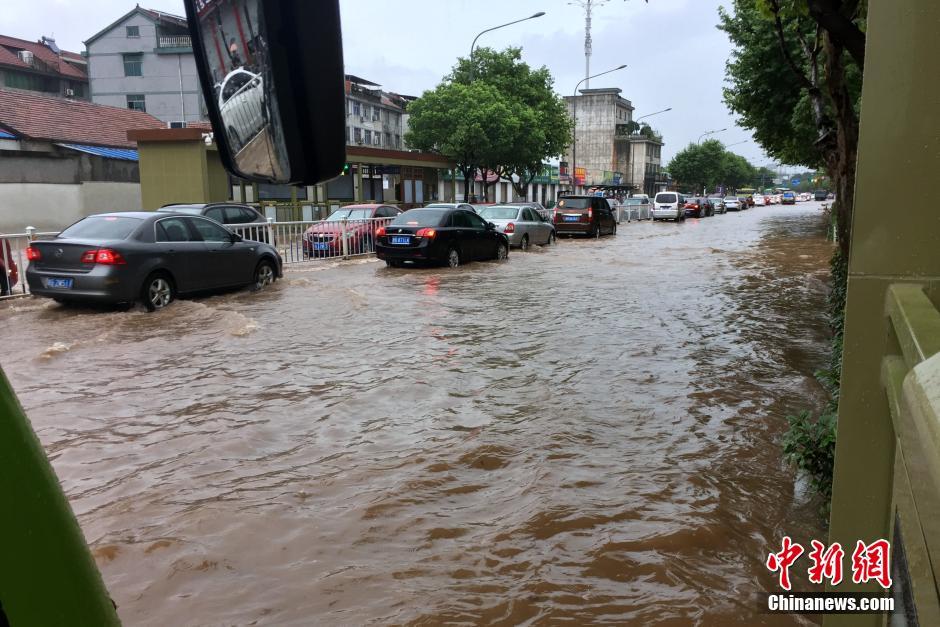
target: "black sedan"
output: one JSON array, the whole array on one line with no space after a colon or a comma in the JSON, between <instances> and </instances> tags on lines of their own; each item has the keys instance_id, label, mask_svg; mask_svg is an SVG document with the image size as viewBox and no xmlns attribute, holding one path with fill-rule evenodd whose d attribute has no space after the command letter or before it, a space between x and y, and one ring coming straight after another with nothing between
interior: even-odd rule
<instances>
[{"instance_id":1,"label":"black sedan","mask_svg":"<svg viewBox=\"0 0 940 627\"><path fill-rule=\"evenodd\" d=\"M275 248L261 242L246 240L215 222L200 216L143 212L124 212L89 216L69 227L52 240L32 242L27 249L28 266L26 276L32 294L66 302L132 303L139 300L151 311L165 307L180 294L251 285L260 289L282 276L282 261Z\"/></svg>"},{"instance_id":2,"label":"black sedan","mask_svg":"<svg viewBox=\"0 0 940 627\"><path fill-rule=\"evenodd\" d=\"M509 252L509 242L506 236L477 214L464 209L448 208L421 208L407 211L396 217L388 226L379 228L376 233L375 250L379 259L384 259L389 266L399 267L407 263L442 263L454 268L465 262L489 259L507 259Z\"/></svg>"}]
</instances>

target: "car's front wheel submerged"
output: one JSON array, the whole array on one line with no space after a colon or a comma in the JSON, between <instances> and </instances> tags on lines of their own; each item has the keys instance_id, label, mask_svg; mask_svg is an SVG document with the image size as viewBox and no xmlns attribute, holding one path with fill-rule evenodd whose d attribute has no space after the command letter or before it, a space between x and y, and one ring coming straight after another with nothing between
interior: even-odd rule
<instances>
[{"instance_id":1,"label":"car's front wheel submerged","mask_svg":"<svg viewBox=\"0 0 940 627\"><path fill-rule=\"evenodd\" d=\"M175 299L175 289L172 281L170 277L164 273L154 273L145 280L141 293L141 299L146 309L152 312L166 307Z\"/></svg>"}]
</instances>

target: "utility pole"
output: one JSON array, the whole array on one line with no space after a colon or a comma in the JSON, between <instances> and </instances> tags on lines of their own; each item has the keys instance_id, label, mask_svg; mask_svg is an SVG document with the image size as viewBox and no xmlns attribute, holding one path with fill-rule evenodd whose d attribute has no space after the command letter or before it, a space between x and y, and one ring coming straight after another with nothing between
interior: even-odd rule
<instances>
[{"instance_id":1,"label":"utility pole","mask_svg":"<svg viewBox=\"0 0 940 627\"><path fill-rule=\"evenodd\" d=\"M568 4L582 7L585 12L585 42L584 46L585 54L585 89L590 89L590 58L592 54L592 40L591 36L592 20L592 12L593 8L605 4L610 0L571 0Z\"/></svg>"}]
</instances>

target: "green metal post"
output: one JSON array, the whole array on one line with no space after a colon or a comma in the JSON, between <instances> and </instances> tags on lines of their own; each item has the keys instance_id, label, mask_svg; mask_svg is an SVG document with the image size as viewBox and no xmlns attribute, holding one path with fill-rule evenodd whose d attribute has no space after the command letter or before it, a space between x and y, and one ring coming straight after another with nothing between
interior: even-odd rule
<instances>
[{"instance_id":1,"label":"green metal post","mask_svg":"<svg viewBox=\"0 0 940 627\"><path fill-rule=\"evenodd\" d=\"M78 625L108 626L121 624L77 522L42 447L4 374L0 368L0 557L0 624L4 624L3 613L9 625L73 626Z\"/></svg>"}]
</instances>

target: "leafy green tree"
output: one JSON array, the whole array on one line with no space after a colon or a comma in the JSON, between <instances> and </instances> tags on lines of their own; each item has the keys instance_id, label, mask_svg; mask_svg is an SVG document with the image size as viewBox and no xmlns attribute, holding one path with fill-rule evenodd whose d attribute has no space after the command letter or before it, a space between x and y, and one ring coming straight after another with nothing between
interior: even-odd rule
<instances>
[{"instance_id":1,"label":"leafy green tree","mask_svg":"<svg viewBox=\"0 0 940 627\"><path fill-rule=\"evenodd\" d=\"M735 189L747 186L753 180L755 169L744 157L730 152L725 151L720 164L720 181L723 187L727 189Z\"/></svg>"},{"instance_id":2,"label":"leafy green tree","mask_svg":"<svg viewBox=\"0 0 940 627\"><path fill-rule=\"evenodd\" d=\"M824 164L831 175L838 199L835 209L842 258L848 259L858 136L858 111L865 44L864 23L866 11L866 0L734 0L732 13L719 8L720 28L727 33L735 47L725 69L731 86L724 92L726 102L769 154L784 162L818 167Z\"/></svg>"},{"instance_id":3,"label":"leafy green tree","mask_svg":"<svg viewBox=\"0 0 940 627\"><path fill-rule=\"evenodd\" d=\"M511 119L507 125L512 132L493 144L502 150L492 150L481 164L485 168L511 180L517 193L524 196L530 183L541 172L543 164L548 158L562 154L571 139L572 125L565 102L554 91L553 77L546 67L533 69L521 60L521 48L510 47L500 52L486 47L475 49L473 60L461 58L446 80L456 84L470 85L481 82L494 87L504 98L511 113Z\"/></svg>"},{"instance_id":4,"label":"leafy green tree","mask_svg":"<svg viewBox=\"0 0 940 627\"><path fill-rule=\"evenodd\" d=\"M471 184L476 171L495 154L506 153L509 149L509 139L518 132L518 123L515 127L511 108L496 88L486 83L478 82L468 85L444 82L411 103L408 108L410 116L409 129L405 135L406 141L417 149L439 153L455 161L465 180L465 198L469 198Z\"/></svg>"},{"instance_id":5,"label":"leafy green tree","mask_svg":"<svg viewBox=\"0 0 940 627\"><path fill-rule=\"evenodd\" d=\"M691 144L675 155L666 168L672 177L682 189L688 188L697 191L704 189L712 189L722 180L726 153L720 141L716 140L708 140L699 144Z\"/></svg>"}]
</instances>

